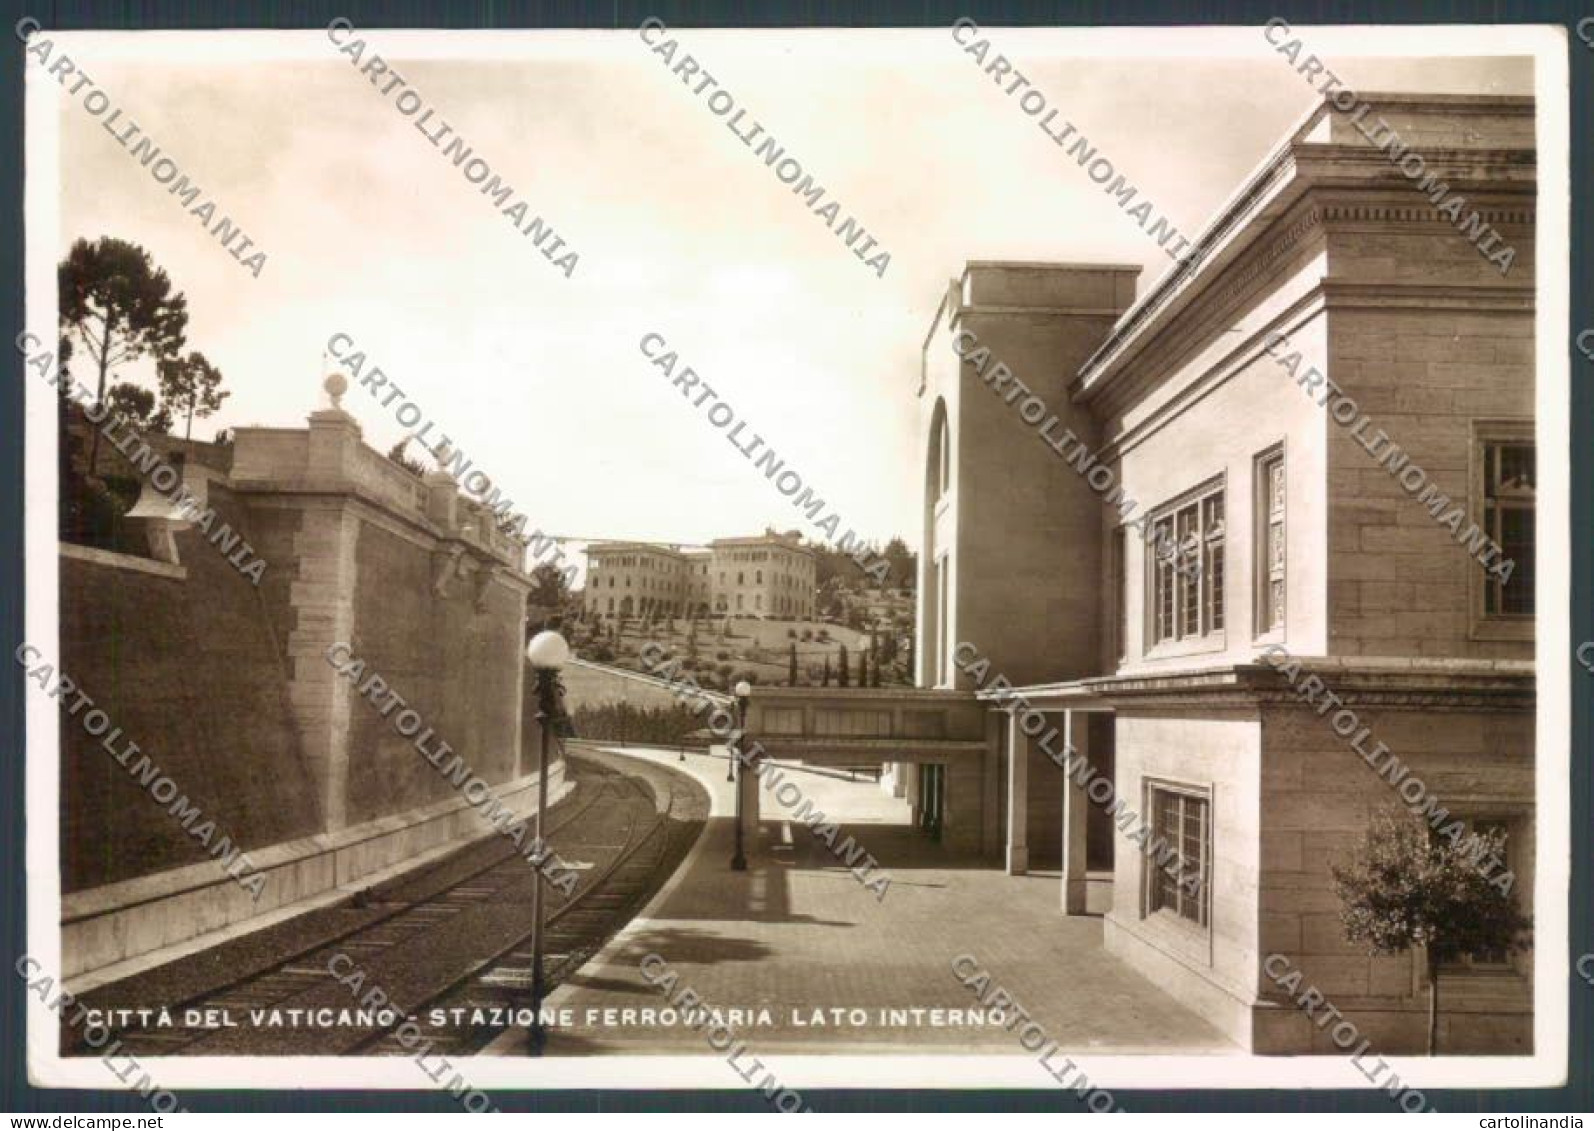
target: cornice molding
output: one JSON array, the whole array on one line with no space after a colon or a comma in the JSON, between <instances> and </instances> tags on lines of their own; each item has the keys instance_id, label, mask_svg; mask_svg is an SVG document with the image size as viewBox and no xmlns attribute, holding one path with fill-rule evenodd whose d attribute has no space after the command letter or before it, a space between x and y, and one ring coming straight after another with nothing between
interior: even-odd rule
<instances>
[{"instance_id":1,"label":"cornice molding","mask_svg":"<svg viewBox=\"0 0 1594 1131\"><path fill-rule=\"evenodd\" d=\"M1312 190L1266 234L1256 240L1226 272L1216 277L1126 365L1126 370L1142 369L1166 374L1175 370L1232 320L1231 315L1250 301L1309 240L1321 239L1331 255L1329 240L1335 232L1422 226L1454 233L1455 226L1431 204L1385 200L1352 202L1322 199L1320 191ZM1532 286L1518 287L1385 281L1370 282L1324 277L1312 292L1326 306L1355 307L1376 298L1385 306L1531 313L1535 304ZM1110 414L1136 398L1147 387L1145 377L1125 381L1122 373L1118 380L1075 391L1075 402L1096 405L1103 414ZM1489 224L1529 225L1535 222L1535 208L1481 205L1477 210ZM1233 354L1214 365L1214 370L1228 368Z\"/></svg>"},{"instance_id":2,"label":"cornice molding","mask_svg":"<svg viewBox=\"0 0 1594 1131\"><path fill-rule=\"evenodd\" d=\"M1533 712L1536 701L1536 678L1531 664L1491 662L1472 664L1462 661L1432 665L1362 662L1349 658L1304 658L1299 658L1302 673L1318 676L1347 707L1392 710ZM1148 673L1083 680L1080 685L1115 709L1185 707L1206 709L1309 706L1282 672L1266 664L1237 664L1227 668L1168 674Z\"/></svg>"},{"instance_id":3,"label":"cornice molding","mask_svg":"<svg viewBox=\"0 0 1594 1131\"><path fill-rule=\"evenodd\" d=\"M1098 349L1068 384L1078 402L1089 403L1117 384L1127 370L1160 350L1163 335L1185 337L1192 316L1205 325L1249 295L1260 281L1304 241L1330 229L1341 231L1383 230L1395 225L1457 234L1456 224L1397 170L1395 180L1359 178L1359 184L1338 184L1309 179L1292 161L1282 161L1246 195L1254 203L1283 179L1295 181L1295 198L1284 203L1279 214L1226 264L1209 265L1159 284ZM1471 181L1456 177L1452 184L1476 191L1462 197L1467 217L1475 213L1493 227L1527 227L1536 223L1535 181L1527 178L1519 188L1495 180ZM1264 215L1265 208L1255 213L1233 213L1201 243L1207 247ZM1144 327L1182 297L1188 302L1147 340L1135 342ZM1532 151L1477 151L1521 157L1520 165L1532 166ZM1115 368L1119 373L1103 381L1100 375ZM1214 248L1220 258L1224 249Z\"/></svg>"}]
</instances>

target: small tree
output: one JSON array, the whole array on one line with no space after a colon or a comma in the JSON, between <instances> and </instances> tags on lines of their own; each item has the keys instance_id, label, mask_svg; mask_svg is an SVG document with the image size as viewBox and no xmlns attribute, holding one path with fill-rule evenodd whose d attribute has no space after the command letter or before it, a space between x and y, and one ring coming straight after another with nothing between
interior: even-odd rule
<instances>
[{"instance_id":1,"label":"small tree","mask_svg":"<svg viewBox=\"0 0 1594 1131\"><path fill-rule=\"evenodd\" d=\"M858 667L857 686L865 689L868 685L868 654L866 650L860 650Z\"/></svg>"},{"instance_id":2,"label":"small tree","mask_svg":"<svg viewBox=\"0 0 1594 1131\"><path fill-rule=\"evenodd\" d=\"M537 565L530 573L532 588L527 599L528 606L542 610L544 616L556 615L564 608L570 597L570 588L566 577L553 562L545 562Z\"/></svg>"},{"instance_id":3,"label":"small tree","mask_svg":"<svg viewBox=\"0 0 1594 1131\"><path fill-rule=\"evenodd\" d=\"M849 660L848 650L845 645L840 645L838 655L838 687L845 688L850 687Z\"/></svg>"},{"instance_id":4,"label":"small tree","mask_svg":"<svg viewBox=\"0 0 1594 1131\"><path fill-rule=\"evenodd\" d=\"M407 448L410 441L409 437L402 438L390 448L387 454L388 458L418 476L424 476L426 470L424 464L419 460L407 453Z\"/></svg>"},{"instance_id":5,"label":"small tree","mask_svg":"<svg viewBox=\"0 0 1594 1131\"><path fill-rule=\"evenodd\" d=\"M828 688L831 682L831 667L828 653L824 658L822 680L821 686Z\"/></svg>"},{"instance_id":6,"label":"small tree","mask_svg":"<svg viewBox=\"0 0 1594 1131\"><path fill-rule=\"evenodd\" d=\"M789 652L789 661L788 684L793 687L797 686L798 682L798 662L796 644L791 642Z\"/></svg>"},{"instance_id":7,"label":"small tree","mask_svg":"<svg viewBox=\"0 0 1594 1131\"><path fill-rule=\"evenodd\" d=\"M1492 857L1504 861L1506 834L1497 830L1447 837L1396 809L1377 814L1355 858L1346 866L1332 866L1335 889L1342 905L1341 920L1347 940L1366 944L1370 955L1395 954L1424 948L1429 982L1427 1052L1431 1057L1437 1050L1441 962L1473 952L1509 953L1522 948L1532 923L1520 913L1501 877L1489 880L1480 864Z\"/></svg>"},{"instance_id":8,"label":"small tree","mask_svg":"<svg viewBox=\"0 0 1594 1131\"><path fill-rule=\"evenodd\" d=\"M231 394L219 391L223 374L198 351L191 351L184 357L161 358L157 365L162 397L167 405L185 418L185 439L191 438L192 419L208 417L221 408L222 402Z\"/></svg>"}]
</instances>

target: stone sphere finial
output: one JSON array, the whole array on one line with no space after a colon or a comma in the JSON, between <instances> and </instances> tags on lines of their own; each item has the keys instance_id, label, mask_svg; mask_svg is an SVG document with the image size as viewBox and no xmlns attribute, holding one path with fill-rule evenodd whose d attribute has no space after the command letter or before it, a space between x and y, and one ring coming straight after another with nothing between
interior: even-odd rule
<instances>
[{"instance_id":1,"label":"stone sphere finial","mask_svg":"<svg viewBox=\"0 0 1594 1131\"><path fill-rule=\"evenodd\" d=\"M323 388L330 398L333 409L341 408L341 398L347 390L348 384L347 378L340 372L333 372L326 377L323 383Z\"/></svg>"}]
</instances>

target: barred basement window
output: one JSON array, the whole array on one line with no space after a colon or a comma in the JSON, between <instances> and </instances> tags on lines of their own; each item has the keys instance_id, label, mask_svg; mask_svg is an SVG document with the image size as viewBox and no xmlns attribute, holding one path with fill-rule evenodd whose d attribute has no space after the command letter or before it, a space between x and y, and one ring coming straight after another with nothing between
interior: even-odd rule
<instances>
[{"instance_id":1,"label":"barred basement window","mask_svg":"<svg viewBox=\"0 0 1594 1131\"><path fill-rule=\"evenodd\" d=\"M1159 849L1147 857L1151 871L1147 912L1167 911L1204 929L1210 923L1210 894L1208 880L1211 838L1210 798L1154 785L1150 791L1154 842ZM1164 864L1164 845L1177 851Z\"/></svg>"},{"instance_id":2,"label":"barred basement window","mask_svg":"<svg viewBox=\"0 0 1594 1131\"><path fill-rule=\"evenodd\" d=\"M1484 519L1488 535L1500 546L1502 557L1515 563L1508 583L1491 574L1486 575L1484 594L1485 615L1496 616L1532 616L1535 609L1534 561L1536 526L1536 453L1533 443L1520 441L1500 442L1486 441L1483 446L1483 473Z\"/></svg>"},{"instance_id":3,"label":"barred basement window","mask_svg":"<svg viewBox=\"0 0 1594 1131\"><path fill-rule=\"evenodd\" d=\"M1223 492L1221 486L1153 520L1153 536L1151 541L1153 632L1156 643L1203 637L1224 629L1224 566L1225 516Z\"/></svg>"}]
</instances>

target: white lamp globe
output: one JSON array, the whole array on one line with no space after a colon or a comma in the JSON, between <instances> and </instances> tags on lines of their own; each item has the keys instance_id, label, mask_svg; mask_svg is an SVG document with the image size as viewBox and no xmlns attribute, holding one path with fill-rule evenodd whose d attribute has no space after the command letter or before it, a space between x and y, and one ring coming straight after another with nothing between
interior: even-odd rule
<instances>
[{"instance_id":1,"label":"white lamp globe","mask_svg":"<svg viewBox=\"0 0 1594 1131\"><path fill-rule=\"evenodd\" d=\"M571 655L570 646L563 636L556 631L546 630L533 637L527 648L527 657L532 666L540 670L556 670L562 668Z\"/></svg>"},{"instance_id":2,"label":"white lamp globe","mask_svg":"<svg viewBox=\"0 0 1594 1131\"><path fill-rule=\"evenodd\" d=\"M739 698L746 698L750 696L751 692L751 686L745 679L737 682L733 690L735 696Z\"/></svg>"}]
</instances>

